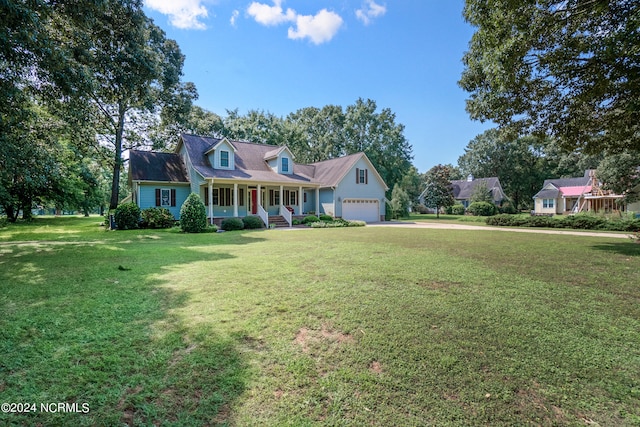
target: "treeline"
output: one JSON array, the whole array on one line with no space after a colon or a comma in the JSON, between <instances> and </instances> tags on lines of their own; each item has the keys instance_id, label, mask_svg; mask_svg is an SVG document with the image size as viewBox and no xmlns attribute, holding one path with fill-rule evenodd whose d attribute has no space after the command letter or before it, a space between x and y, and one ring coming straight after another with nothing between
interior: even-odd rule
<instances>
[{"instance_id":1,"label":"treeline","mask_svg":"<svg viewBox=\"0 0 640 427\"><path fill-rule=\"evenodd\" d=\"M366 154L390 188L401 182L412 167L412 147L404 135L404 125L396 122L395 114L388 108L378 109L376 102L370 99L358 99L355 103L344 108L336 105L328 105L321 108L311 107L303 108L284 117L280 117L268 112L252 110L245 115L240 115L237 110L229 110L224 118L198 107L194 107L185 128L187 132L205 136L225 137L232 139L275 145L287 145L298 163L312 163L355 153L362 152Z\"/></svg>"},{"instance_id":2,"label":"treeline","mask_svg":"<svg viewBox=\"0 0 640 427\"><path fill-rule=\"evenodd\" d=\"M95 209L114 209L126 192L123 153L132 148L170 150L181 131L290 147L298 162L308 163L362 151L366 153L391 188L412 170L411 146L404 136L404 125L395 122L395 114L388 109L378 110L375 101L359 99L345 108L333 105L304 108L283 118L261 111L250 111L245 115L229 109L225 118L193 105L198 93L194 84L182 81L183 54L175 41L166 38L164 32L143 13L141 0L123 0L72 2L54 2L36 0L29 2L7 2L0 17L0 132L0 209L14 222L20 213L29 219L33 207L43 206L88 213Z\"/></svg>"}]
</instances>

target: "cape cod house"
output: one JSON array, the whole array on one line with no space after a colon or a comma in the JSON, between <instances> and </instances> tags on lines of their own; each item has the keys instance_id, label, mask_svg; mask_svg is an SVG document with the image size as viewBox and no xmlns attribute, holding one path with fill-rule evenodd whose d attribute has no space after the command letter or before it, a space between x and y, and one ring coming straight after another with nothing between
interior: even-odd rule
<instances>
[{"instance_id":1,"label":"cape cod house","mask_svg":"<svg viewBox=\"0 0 640 427\"><path fill-rule=\"evenodd\" d=\"M386 184L363 152L310 164L295 164L293 153L285 146L276 146L183 134L173 154L131 150L129 160L129 181L132 191L132 200L142 209L158 206L168 208L178 220L181 206L191 192L199 194L205 205L210 223L218 222L227 217L259 216L267 226L274 221L291 225L293 217L308 214L327 214L335 217L375 222L384 220Z\"/></svg>"},{"instance_id":2,"label":"cape cod house","mask_svg":"<svg viewBox=\"0 0 640 427\"><path fill-rule=\"evenodd\" d=\"M478 185L484 184L494 204L500 206L507 198L504 192L498 177L480 178L474 178L473 175L469 175L466 180L454 180L450 181L452 192L456 203L461 204L467 209L471 203L471 199ZM419 195L419 202L423 205L427 189L426 189Z\"/></svg>"}]
</instances>

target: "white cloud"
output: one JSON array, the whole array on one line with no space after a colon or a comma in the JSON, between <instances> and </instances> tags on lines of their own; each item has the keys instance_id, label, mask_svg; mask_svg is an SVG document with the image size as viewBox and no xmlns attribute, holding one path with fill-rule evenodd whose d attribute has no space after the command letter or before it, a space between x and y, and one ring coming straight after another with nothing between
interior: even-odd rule
<instances>
[{"instance_id":1,"label":"white cloud","mask_svg":"<svg viewBox=\"0 0 640 427\"><path fill-rule=\"evenodd\" d=\"M365 4L363 5L362 9L356 10L356 17L360 20L366 25L370 24L373 18L376 18L385 14L386 12L386 6L376 4L373 0L366 0Z\"/></svg>"},{"instance_id":2,"label":"white cloud","mask_svg":"<svg viewBox=\"0 0 640 427\"><path fill-rule=\"evenodd\" d=\"M259 23L266 26L274 26L286 22L295 21L296 17L296 13L291 9L287 9L286 14L281 7L282 0L274 0L274 6L271 6L257 2L251 3L246 12L255 19Z\"/></svg>"},{"instance_id":3,"label":"white cloud","mask_svg":"<svg viewBox=\"0 0 640 427\"><path fill-rule=\"evenodd\" d=\"M282 7L283 0L273 0L273 7L267 4L256 2L251 3L246 12L259 23L266 26L275 26L288 22L295 23L295 27L288 28L288 37L291 39L301 39L308 38L315 44L320 44L328 41L332 39L343 24L343 20L337 13L328 11L324 8L314 15L300 15L294 10L289 8L285 11Z\"/></svg>"},{"instance_id":4,"label":"white cloud","mask_svg":"<svg viewBox=\"0 0 640 427\"><path fill-rule=\"evenodd\" d=\"M201 4L201 0L145 0L145 5L152 9L169 16L170 24L181 29L206 29L206 25L199 19L208 17L208 10Z\"/></svg>"},{"instance_id":5,"label":"white cloud","mask_svg":"<svg viewBox=\"0 0 640 427\"><path fill-rule=\"evenodd\" d=\"M298 15L296 18L296 28L290 27L288 30L288 37L291 39L309 38L315 44L320 44L331 40L342 25L343 20L338 14L323 9L315 15Z\"/></svg>"},{"instance_id":6,"label":"white cloud","mask_svg":"<svg viewBox=\"0 0 640 427\"><path fill-rule=\"evenodd\" d=\"M236 27L236 21L239 15L239 11L238 10L234 10L230 19L230 22L231 26Z\"/></svg>"}]
</instances>

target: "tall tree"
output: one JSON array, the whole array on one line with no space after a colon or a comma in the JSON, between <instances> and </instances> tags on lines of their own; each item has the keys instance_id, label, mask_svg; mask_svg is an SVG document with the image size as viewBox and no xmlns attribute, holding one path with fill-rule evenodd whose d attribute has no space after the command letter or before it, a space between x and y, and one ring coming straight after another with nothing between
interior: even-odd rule
<instances>
[{"instance_id":1,"label":"tall tree","mask_svg":"<svg viewBox=\"0 0 640 427\"><path fill-rule=\"evenodd\" d=\"M640 158L634 152L626 151L621 153L609 156L603 159L597 169L597 178L604 183L605 188L609 189L617 193L625 196L624 201L628 203L633 202L640 199Z\"/></svg>"},{"instance_id":2,"label":"tall tree","mask_svg":"<svg viewBox=\"0 0 640 427\"><path fill-rule=\"evenodd\" d=\"M345 117L341 106L327 105L320 109L315 107L307 107L290 114L286 117L286 122L293 135L287 142L298 161L305 163L312 163L341 156L345 151L345 142L344 127Z\"/></svg>"},{"instance_id":3,"label":"tall tree","mask_svg":"<svg viewBox=\"0 0 640 427\"><path fill-rule=\"evenodd\" d=\"M424 203L426 207L434 208L436 211L437 218L439 218L440 208L452 206L455 202L451 184L450 171L449 167L439 164L426 172L426 178L424 196Z\"/></svg>"},{"instance_id":4,"label":"tall tree","mask_svg":"<svg viewBox=\"0 0 640 427\"><path fill-rule=\"evenodd\" d=\"M345 138L345 153L349 154L362 151L367 155L386 183L392 189L402 178L411 165L412 155L412 147L404 136L404 125L395 123L395 115L388 107L378 113L375 101L358 99L355 104L346 107L344 128Z\"/></svg>"},{"instance_id":5,"label":"tall tree","mask_svg":"<svg viewBox=\"0 0 640 427\"><path fill-rule=\"evenodd\" d=\"M145 16L139 0L119 0L97 3L90 18L75 26L66 26L66 21L59 21L54 28L55 36L61 46L71 46L65 52L67 60L73 65L73 69L81 78L69 81L62 76L56 81L59 86L70 85L68 105L80 107L92 115L86 120L96 124L99 144L109 144L112 148L113 179L111 189L110 209L116 208L118 201L119 179L123 162L122 157L123 150L144 144L151 144L150 136L159 119L170 121L188 114L191 102L196 97L195 86L180 82L184 57L175 41L166 39L164 32Z\"/></svg>"},{"instance_id":6,"label":"tall tree","mask_svg":"<svg viewBox=\"0 0 640 427\"><path fill-rule=\"evenodd\" d=\"M465 175L472 175L478 178L498 177L506 193L517 209L529 207L532 197L539 189L547 175L547 170L543 167L544 157L540 150L542 144L535 137L509 138L496 129L490 129L472 139L465 149L465 154L458 159L458 165Z\"/></svg>"},{"instance_id":7,"label":"tall tree","mask_svg":"<svg viewBox=\"0 0 640 427\"><path fill-rule=\"evenodd\" d=\"M536 133L540 136L553 136L567 149L583 148L592 153L604 150L620 151L627 148L640 153L640 104L638 100L640 83L640 2L633 0L508 0L467 0L464 10L465 19L477 29L463 58L465 67L459 85L472 94L467 101L467 110L473 119L491 120L520 134Z\"/></svg>"},{"instance_id":8,"label":"tall tree","mask_svg":"<svg viewBox=\"0 0 640 427\"><path fill-rule=\"evenodd\" d=\"M240 115L237 108L234 110L227 110L227 117L223 120L224 124L222 131L223 136L238 140L242 140L271 145L282 145L286 144L284 139L283 124L283 119L271 113L260 110L251 110L244 116Z\"/></svg>"}]
</instances>

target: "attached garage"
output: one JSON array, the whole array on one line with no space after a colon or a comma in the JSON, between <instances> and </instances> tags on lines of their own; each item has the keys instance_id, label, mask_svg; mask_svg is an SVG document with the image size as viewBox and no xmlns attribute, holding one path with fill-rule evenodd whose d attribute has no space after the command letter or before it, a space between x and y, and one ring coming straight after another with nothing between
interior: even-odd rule
<instances>
[{"instance_id":1,"label":"attached garage","mask_svg":"<svg viewBox=\"0 0 640 427\"><path fill-rule=\"evenodd\" d=\"M368 223L380 221L380 212L379 201L376 199L344 199L342 203L342 218L348 220L360 220Z\"/></svg>"}]
</instances>

